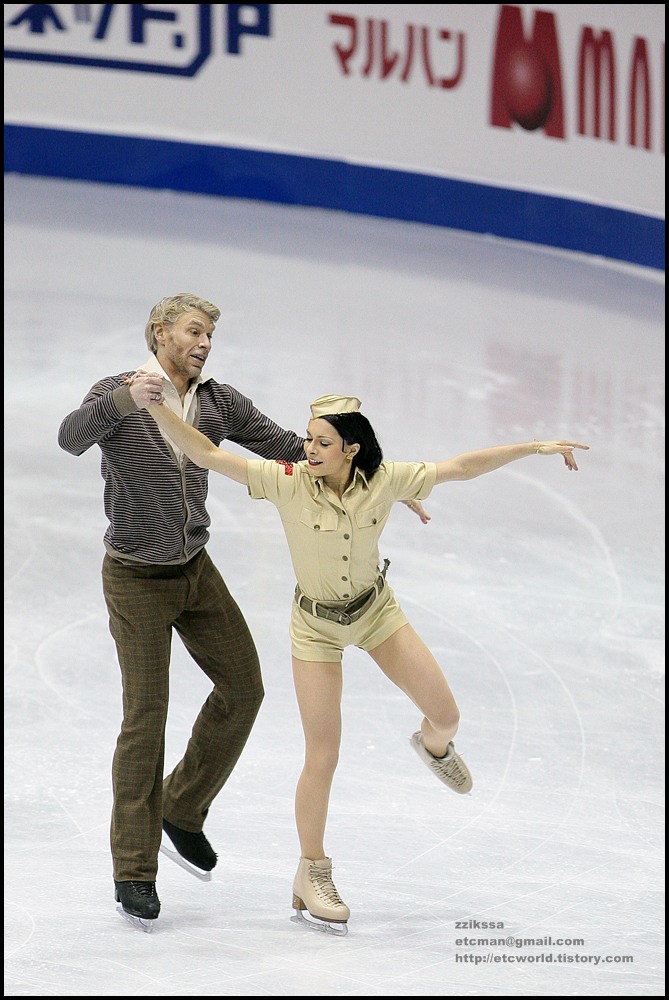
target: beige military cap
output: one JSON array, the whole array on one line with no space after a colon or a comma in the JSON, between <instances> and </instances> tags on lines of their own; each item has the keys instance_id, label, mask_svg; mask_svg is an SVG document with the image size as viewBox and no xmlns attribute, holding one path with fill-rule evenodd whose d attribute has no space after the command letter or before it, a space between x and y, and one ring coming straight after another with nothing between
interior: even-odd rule
<instances>
[{"instance_id":1,"label":"beige military cap","mask_svg":"<svg viewBox=\"0 0 669 1000\"><path fill-rule=\"evenodd\" d=\"M311 413L314 418L335 414L357 412L360 408L362 404L358 398L350 396L334 395L325 395L315 400L311 405Z\"/></svg>"}]
</instances>

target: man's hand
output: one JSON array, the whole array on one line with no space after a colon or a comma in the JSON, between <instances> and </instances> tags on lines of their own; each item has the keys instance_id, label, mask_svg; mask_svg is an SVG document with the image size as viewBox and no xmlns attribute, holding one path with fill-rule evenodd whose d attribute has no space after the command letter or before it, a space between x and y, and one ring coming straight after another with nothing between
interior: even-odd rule
<instances>
[{"instance_id":1,"label":"man's hand","mask_svg":"<svg viewBox=\"0 0 669 1000\"><path fill-rule=\"evenodd\" d=\"M427 514L421 502L417 500L409 500L407 501L402 501L409 509L418 515L422 523L426 524L431 520L431 516Z\"/></svg>"}]
</instances>

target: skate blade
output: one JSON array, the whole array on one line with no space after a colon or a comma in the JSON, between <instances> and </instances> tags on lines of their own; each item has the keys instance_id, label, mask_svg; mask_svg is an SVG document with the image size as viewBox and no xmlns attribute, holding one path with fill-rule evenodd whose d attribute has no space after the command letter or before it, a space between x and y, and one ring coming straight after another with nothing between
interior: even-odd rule
<instances>
[{"instance_id":1,"label":"skate blade","mask_svg":"<svg viewBox=\"0 0 669 1000\"><path fill-rule=\"evenodd\" d=\"M146 933L152 933L156 919L146 920L128 913L119 905L117 908L117 912L129 923L136 928L141 930Z\"/></svg>"},{"instance_id":2,"label":"skate blade","mask_svg":"<svg viewBox=\"0 0 669 1000\"><path fill-rule=\"evenodd\" d=\"M190 874L202 881L212 881L212 871L203 871L194 866L175 851L161 844L160 851L162 853Z\"/></svg>"},{"instance_id":3,"label":"skate blade","mask_svg":"<svg viewBox=\"0 0 669 1000\"><path fill-rule=\"evenodd\" d=\"M295 910L294 916L289 917L291 921L305 926L311 929L326 933L334 936L343 937L347 935L348 931L348 927L346 922L332 922L314 917L307 911Z\"/></svg>"}]
</instances>

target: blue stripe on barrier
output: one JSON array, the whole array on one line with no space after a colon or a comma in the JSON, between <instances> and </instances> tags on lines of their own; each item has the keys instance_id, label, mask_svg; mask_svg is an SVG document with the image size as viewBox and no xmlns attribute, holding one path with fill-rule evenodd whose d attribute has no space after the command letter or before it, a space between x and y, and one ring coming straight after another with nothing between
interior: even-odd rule
<instances>
[{"instance_id":1,"label":"blue stripe on barrier","mask_svg":"<svg viewBox=\"0 0 669 1000\"><path fill-rule=\"evenodd\" d=\"M446 227L561 248L662 270L665 265L665 219L571 199L435 176L350 163L340 160L169 140L4 124L4 171L10 172L267 201L330 209Z\"/></svg>"}]
</instances>

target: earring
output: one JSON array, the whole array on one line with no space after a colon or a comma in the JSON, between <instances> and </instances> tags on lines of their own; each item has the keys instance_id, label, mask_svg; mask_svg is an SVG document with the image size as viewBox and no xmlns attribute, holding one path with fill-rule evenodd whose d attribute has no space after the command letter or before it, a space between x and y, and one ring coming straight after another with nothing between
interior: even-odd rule
<instances>
[{"instance_id":1,"label":"earring","mask_svg":"<svg viewBox=\"0 0 669 1000\"><path fill-rule=\"evenodd\" d=\"M347 453L345 457L345 460L350 463L352 460L353 456L351 453Z\"/></svg>"}]
</instances>

